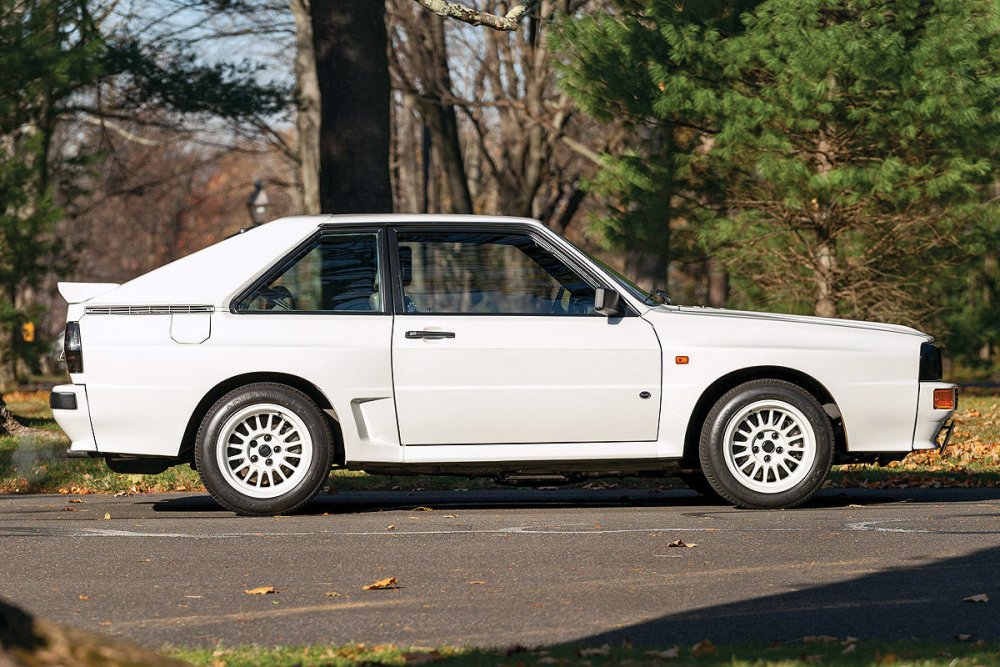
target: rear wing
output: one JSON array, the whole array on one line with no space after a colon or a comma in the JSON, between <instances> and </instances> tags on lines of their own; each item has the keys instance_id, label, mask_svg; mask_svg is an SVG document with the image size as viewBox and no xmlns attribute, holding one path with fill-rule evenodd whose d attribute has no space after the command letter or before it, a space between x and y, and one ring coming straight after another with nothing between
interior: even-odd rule
<instances>
[{"instance_id":1,"label":"rear wing","mask_svg":"<svg viewBox=\"0 0 1000 667\"><path fill-rule=\"evenodd\" d=\"M82 303L98 296L100 296L120 286L118 283L95 283L59 282L57 286L59 292L66 301L70 304L75 304Z\"/></svg>"}]
</instances>

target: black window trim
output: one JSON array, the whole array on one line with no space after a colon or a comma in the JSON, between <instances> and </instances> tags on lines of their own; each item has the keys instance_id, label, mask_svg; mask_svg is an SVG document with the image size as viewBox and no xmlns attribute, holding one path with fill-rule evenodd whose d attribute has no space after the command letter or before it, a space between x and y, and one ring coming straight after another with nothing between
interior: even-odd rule
<instances>
[{"instance_id":1,"label":"black window trim","mask_svg":"<svg viewBox=\"0 0 1000 667\"><path fill-rule=\"evenodd\" d=\"M389 256L388 236L386 225L342 225L334 226L322 225L312 234L294 247L266 269L259 277L251 281L230 300L229 313L237 315L259 315L272 316L276 315L337 316L383 316L392 314L394 304L387 303L389 295L394 294L394 272L389 270L386 260ZM383 297L380 311L332 311L238 310L237 305L243 300L281 274L311 250L316 242L325 237L361 234L375 234L378 260L379 283Z\"/></svg>"},{"instance_id":2,"label":"black window trim","mask_svg":"<svg viewBox=\"0 0 1000 667\"><path fill-rule=\"evenodd\" d=\"M393 285L393 311L395 315L413 316L454 317L458 316L471 317L566 317L570 318L591 317L607 318L599 313L583 315L549 315L534 313L407 313L403 307L404 301L403 284L397 277L401 275L398 248L398 233L402 231L435 233L450 232L495 234L509 231L526 235L588 280L592 287L601 287L621 293L619 286L603 277L578 260L564 249L554 244L531 225L516 223L512 224L494 225L479 223L453 223L414 222L389 225L387 239L391 269L394 278ZM639 314L623 296L620 302L625 311L614 319L625 317L637 317Z\"/></svg>"}]
</instances>

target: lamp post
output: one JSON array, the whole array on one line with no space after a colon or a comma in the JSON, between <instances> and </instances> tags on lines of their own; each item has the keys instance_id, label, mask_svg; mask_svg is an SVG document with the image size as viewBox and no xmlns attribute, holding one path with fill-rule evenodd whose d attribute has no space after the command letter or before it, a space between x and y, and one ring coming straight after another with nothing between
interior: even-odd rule
<instances>
[{"instance_id":1,"label":"lamp post","mask_svg":"<svg viewBox=\"0 0 1000 667\"><path fill-rule=\"evenodd\" d=\"M270 200L263 188L263 182L259 179L254 182L254 189L247 201L246 205L252 222L252 227L256 227L264 223L267 219L268 210L271 206Z\"/></svg>"}]
</instances>

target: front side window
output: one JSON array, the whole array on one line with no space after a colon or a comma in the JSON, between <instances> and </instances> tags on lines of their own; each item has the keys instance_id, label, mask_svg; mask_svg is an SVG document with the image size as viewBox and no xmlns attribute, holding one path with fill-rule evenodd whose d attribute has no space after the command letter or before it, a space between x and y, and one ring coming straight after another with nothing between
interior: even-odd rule
<instances>
[{"instance_id":1,"label":"front side window","mask_svg":"<svg viewBox=\"0 0 1000 667\"><path fill-rule=\"evenodd\" d=\"M539 315L594 315L594 286L558 257L525 233L414 232L400 231L398 241L404 308L407 313Z\"/></svg>"},{"instance_id":2,"label":"front side window","mask_svg":"<svg viewBox=\"0 0 1000 667\"><path fill-rule=\"evenodd\" d=\"M382 312L381 288L379 281L378 237L376 233L324 235L265 282L237 303L238 312Z\"/></svg>"}]
</instances>

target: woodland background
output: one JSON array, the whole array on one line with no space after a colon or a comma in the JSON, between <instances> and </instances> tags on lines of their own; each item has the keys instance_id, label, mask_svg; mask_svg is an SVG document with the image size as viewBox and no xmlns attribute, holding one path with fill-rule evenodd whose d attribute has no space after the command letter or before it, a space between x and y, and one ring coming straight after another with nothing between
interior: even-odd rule
<instances>
[{"instance_id":1,"label":"woodland background","mask_svg":"<svg viewBox=\"0 0 1000 667\"><path fill-rule=\"evenodd\" d=\"M64 305L54 289L57 280L122 282L221 239L250 224L246 203L258 179L272 202L267 215L385 211L502 214L534 217L592 251L646 289L666 289L677 303L877 319L919 326L944 342L951 376L973 382L1000 379L1000 220L996 206L1000 127L1000 3L992 0L768 0L760 1L558 0L512 3L478 0L459 5L431 0L0 0L0 390L38 375L62 372L51 351L64 326ZM35 326L34 340L24 340L27 321Z\"/></svg>"}]
</instances>

